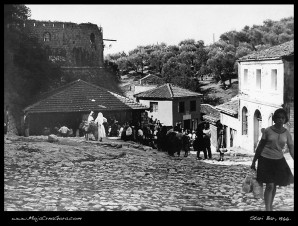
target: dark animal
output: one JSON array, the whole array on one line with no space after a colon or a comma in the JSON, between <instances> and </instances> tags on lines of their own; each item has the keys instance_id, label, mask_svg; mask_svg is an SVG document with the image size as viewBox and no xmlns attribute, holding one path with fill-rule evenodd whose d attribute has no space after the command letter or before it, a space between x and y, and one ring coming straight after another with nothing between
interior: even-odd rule
<instances>
[{"instance_id":1,"label":"dark animal","mask_svg":"<svg viewBox=\"0 0 298 226\"><path fill-rule=\"evenodd\" d=\"M170 156L174 156L174 155L176 152L179 157L182 150L185 152L184 156L187 157L190 150L190 143L189 139L187 135L183 135L182 133L178 133L173 131L174 132L169 132L166 136L165 149L168 153Z\"/></svg>"},{"instance_id":2,"label":"dark animal","mask_svg":"<svg viewBox=\"0 0 298 226\"><path fill-rule=\"evenodd\" d=\"M161 130L157 133L157 147L159 151L166 151L166 140L167 128L166 126L162 126Z\"/></svg>"},{"instance_id":3,"label":"dark animal","mask_svg":"<svg viewBox=\"0 0 298 226\"><path fill-rule=\"evenodd\" d=\"M98 128L96 124L92 121L89 123L86 121L82 121L79 126L79 128L83 133L85 137L86 140L89 140L89 134L91 134L91 132L94 136L96 141L98 138Z\"/></svg>"}]
</instances>

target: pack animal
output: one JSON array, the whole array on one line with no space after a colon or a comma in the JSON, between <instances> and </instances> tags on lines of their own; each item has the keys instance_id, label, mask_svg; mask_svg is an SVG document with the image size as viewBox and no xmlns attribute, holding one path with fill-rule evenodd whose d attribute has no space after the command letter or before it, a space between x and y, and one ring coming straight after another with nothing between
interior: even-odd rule
<instances>
[{"instance_id":1,"label":"pack animal","mask_svg":"<svg viewBox=\"0 0 298 226\"><path fill-rule=\"evenodd\" d=\"M182 149L185 152L184 157L187 157L190 150L190 144L189 139L186 134L185 136L184 134L182 135L176 132L170 132L166 135L165 148L166 150L170 156L174 156L174 155L176 152L179 157Z\"/></svg>"},{"instance_id":2,"label":"pack animal","mask_svg":"<svg viewBox=\"0 0 298 226\"><path fill-rule=\"evenodd\" d=\"M96 124L92 121L89 123L85 120L80 123L79 128L82 132L83 133L86 140L89 140L89 135L92 134L95 138L96 141L98 137L98 129Z\"/></svg>"}]
</instances>

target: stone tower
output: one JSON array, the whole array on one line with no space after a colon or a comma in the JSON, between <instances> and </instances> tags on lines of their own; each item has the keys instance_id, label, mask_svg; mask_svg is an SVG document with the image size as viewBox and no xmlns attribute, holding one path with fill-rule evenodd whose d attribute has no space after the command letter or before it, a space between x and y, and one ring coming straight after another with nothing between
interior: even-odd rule
<instances>
[{"instance_id":1,"label":"stone tower","mask_svg":"<svg viewBox=\"0 0 298 226\"><path fill-rule=\"evenodd\" d=\"M59 22L28 20L23 26L24 31L31 35L37 37L39 42L45 46L50 60L64 67L103 67L103 37L102 28L90 23L85 23L79 24L68 22Z\"/></svg>"}]
</instances>

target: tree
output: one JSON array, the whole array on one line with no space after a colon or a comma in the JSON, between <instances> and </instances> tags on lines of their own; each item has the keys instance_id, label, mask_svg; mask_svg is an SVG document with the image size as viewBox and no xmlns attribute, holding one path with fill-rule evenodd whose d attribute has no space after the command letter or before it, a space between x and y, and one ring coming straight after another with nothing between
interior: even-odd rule
<instances>
[{"instance_id":1,"label":"tree","mask_svg":"<svg viewBox=\"0 0 298 226\"><path fill-rule=\"evenodd\" d=\"M131 68L133 70L137 73L140 72L143 76L144 72L144 67L148 65L148 61L149 55L146 53L145 48L144 46L138 46L137 48L129 52L129 54L127 58L128 60L128 64Z\"/></svg>"},{"instance_id":2,"label":"tree","mask_svg":"<svg viewBox=\"0 0 298 226\"><path fill-rule=\"evenodd\" d=\"M167 45L164 43L159 43L161 44L152 45L151 48L150 52L148 51L147 50L148 56L148 62L150 69L152 69L157 74L161 75L163 67L167 59L166 54L167 56Z\"/></svg>"},{"instance_id":3,"label":"tree","mask_svg":"<svg viewBox=\"0 0 298 226\"><path fill-rule=\"evenodd\" d=\"M210 46L209 49L207 64L211 69L214 73L217 79L221 81L224 86L225 86L225 80L228 76L230 79L230 85L231 83L231 74L233 73L234 69L234 64L236 59L235 56L236 49L234 46L223 41L219 41Z\"/></svg>"},{"instance_id":4,"label":"tree","mask_svg":"<svg viewBox=\"0 0 298 226\"><path fill-rule=\"evenodd\" d=\"M252 52L252 48L253 49L251 45L247 43L240 43L240 44L236 50L235 57L237 59L238 59Z\"/></svg>"},{"instance_id":5,"label":"tree","mask_svg":"<svg viewBox=\"0 0 298 226\"><path fill-rule=\"evenodd\" d=\"M164 60L165 52L161 50L155 50L149 55L149 59L148 60L151 67L152 68L159 74L163 73L162 72L163 67L165 62Z\"/></svg>"},{"instance_id":6,"label":"tree","mask_svg":"<svg viewBox=\"0 0 298 226\"><path fill-rule=\"evenodd\" d=\"M126 57L127 55L124 51L123 52L119 52L114 54L109 54L104 58L108 61L110 61L114 62L118 60L118 59L122 57Z\"/></svg>"},{"instance_id":7,"label":"tree","mask_svg":"<svg viewBox=\"0 0 298 226\"><path fill-rule=\"evenodd\" d=\"M31 12L29 8L24 5L20 4L5 4L4 7L4 24L7 29L8 27L9 26L14 25L18 25L22 24L31 16Z\"/></svg>"}]
</instances>

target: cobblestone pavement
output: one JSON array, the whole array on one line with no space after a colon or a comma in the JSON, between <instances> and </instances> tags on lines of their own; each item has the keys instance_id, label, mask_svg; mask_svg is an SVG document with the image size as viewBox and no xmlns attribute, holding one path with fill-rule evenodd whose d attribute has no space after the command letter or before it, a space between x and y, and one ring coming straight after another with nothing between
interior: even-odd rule
<instances>
[{"instance_id":1,"label":"cobblestone pavement","mask_svg":"<svg viewBox=\"0 0 298 226\"><path fill-rule=\"evenodd\" d=\"M4 164L4 211L121 211L125 210L132 211L221 211L264 211L264 204L262 199L255 199L252 193L243 193L240 188L248 170L253 156L243 156L226 155L225 162L217 162L217 153L214 153L214 160L197 161L194 152L187 157L170 157L166 153L138 145L133 143L109 140L100 143L93 141L86 142L83 138L59 138L59 142L53 143L47 142L47 137L43 136L25 138L21 137L5 137ZM274 211L294 211L294 187L292 185L287 187L278 187L274 204Z\"/></svg>"}]
</instances>

